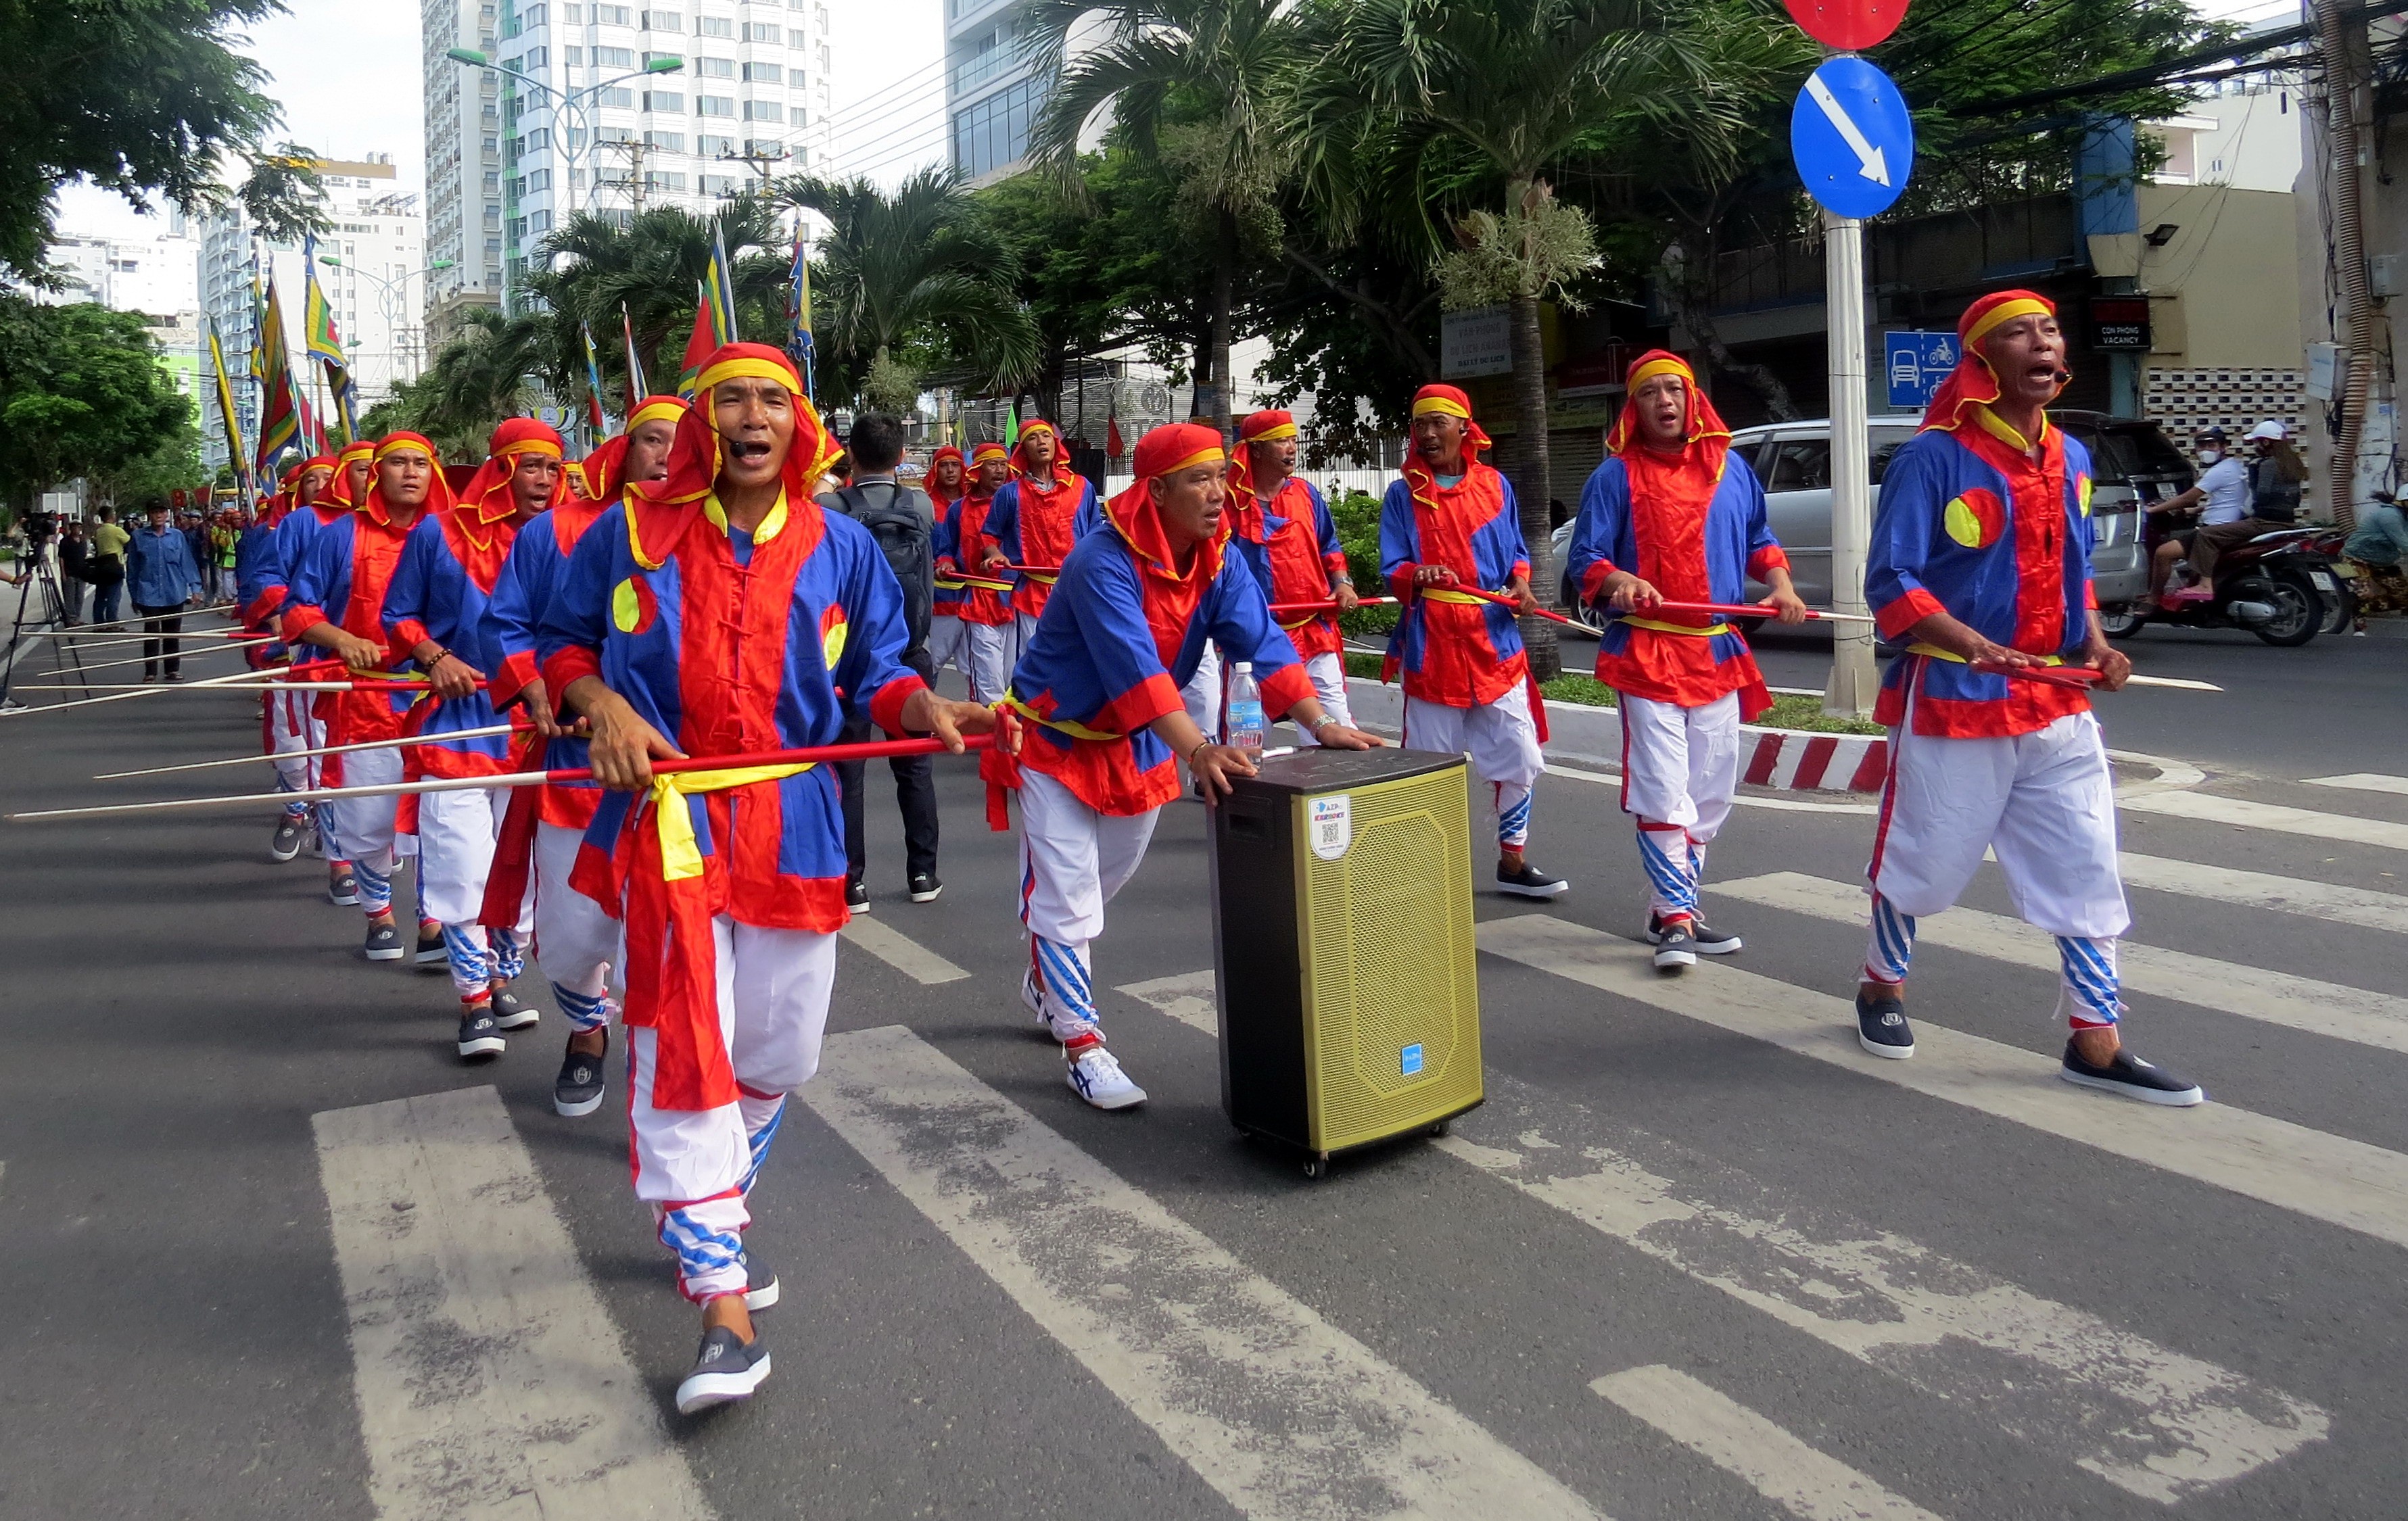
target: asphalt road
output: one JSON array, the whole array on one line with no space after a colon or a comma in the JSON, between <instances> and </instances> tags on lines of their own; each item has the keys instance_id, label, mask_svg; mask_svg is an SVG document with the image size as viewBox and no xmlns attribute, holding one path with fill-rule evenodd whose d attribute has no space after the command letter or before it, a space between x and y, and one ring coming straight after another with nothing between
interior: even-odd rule
<instances>
[{"instance_id":1,"label":"asphalt road","mask_svg":"<svg viewBox=\"0 0 2408 1521\"><path fill-rule=\"evenodd\" d=\"M0 1517L653 1515L1262 1517L2396 1517L2408 1461L2408 1117L2397 1101L2408 1044L2398 971L2408 921L2408 794L2308 778L2402 775L2398 643L2342 640L2296 652L2160 632L2135 648L2144 669L2217 679L2228 693L2102 698L2113 745L2196 765L2127 768L2128 1039L2208 1087L2208 1106L2160 1112L2057 1082L2054 960L1987 868L1959 912L1927 921L1912 997L1925 1051L1907 1064L1859 1056L1841 1014L1863 949L1859 878L1872 822L1863 799L1787 793L1742 806L1712 856L1709 916L1748 939L1741 957L1662 981L1639 961L1643 885L1612 786L1570 771L1541 783L1533 856L1574 883L1552 904L1479 897L1489 1100L1448 1137L1342 1159L1323 1182L1222 1119L1208 991L1212 962L1201 809L1173 805L1142 872L1113 906L1094 970L1113 1046L1153 1102L1120 1116L1085 1109L1018 1004L1011 841L985 832L969 768L946 766L943 899L903 901L898 830L873 769L873 949L843 945L826 1072L797 1097L756 1191L751 1246L781 1272L785 1301L761 1316L778 1371L751 1405L685 1421L666 1402L694 1351L694 1319L629 1194L618 1106L566 1121L548 1102L563 1027L552 1015L488 1066L457 1061L445 979L358 959L359 915L325 903L314 864L266 862L267 810L0 830ZM93 773L255 747L257 718L239 698L180 694L49 718L0 718L0 803L11 810L178 794L177 778L96 785ZM1768 654L1776 683L1820 684L1803 642Z\"/></svg>"}]
</instances>

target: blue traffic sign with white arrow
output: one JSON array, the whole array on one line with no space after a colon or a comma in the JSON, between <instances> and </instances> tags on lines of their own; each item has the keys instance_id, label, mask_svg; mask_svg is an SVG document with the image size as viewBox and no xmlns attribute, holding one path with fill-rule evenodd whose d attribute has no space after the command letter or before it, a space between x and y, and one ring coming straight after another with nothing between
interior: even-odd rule
<instances>
[{"instance_id":1,"label":"blue traffic sign with white arrow","mask_svg":"<svg viewBox=\"0 0 2408 1521\"><path fill-rule=\"evenodd\" d=\"M1872 217L1894 204L1907 185L1914 159L1912 118L1897 87L1881 69L1858 57L1843 55L1828 59L1810 76L1796 100L1792 123L1793 160L1806 189L1814 199L1836 215L1859 219Z\"/></svg>"}]
</instances>

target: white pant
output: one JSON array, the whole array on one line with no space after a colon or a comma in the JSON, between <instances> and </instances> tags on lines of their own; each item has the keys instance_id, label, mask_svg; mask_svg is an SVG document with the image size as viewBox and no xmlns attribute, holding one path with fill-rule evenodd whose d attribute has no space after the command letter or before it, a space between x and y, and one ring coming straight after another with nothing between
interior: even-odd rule
<instances>
[{"instance_id":1,"label":"white pant","mask_svg":"<svg viewBox=\"0 0 2408 1521\"><path fill-rule=\"evenodd\" d=\"M1222 738L1222 661L1217 644L1208 641L1204 644L1197 670L1180 692L1187 714L1205 736L1217 742Z\"/></svg>"},{"instance_id":2,"label":"white pant","mask_svg":"<svg viewBox=\"0 0 2408 1521\"><path fill-rule=\"evenodd\" d=\"M927 647L932 673L941 672L950 662L968 678L969 675L969 662L967 651L967 626L957 615L938 614L931 617Z\"/></svg>"},{"instance_id":3,"label":"white pant","mask_svg":"<svg viewBox=\"0 0 2408 1521\"><path fill-rule=\"evenodd\" d=\"M1636 819L1641 862L1651 881L1651 908L1660 917L1695 915L1706 848L1728 817L1739 773L1740 733L1738 696L1735 692L1694 708L1621 693L1617 701L1623 737L1621 806Z\"/></svg>"},{"instance_id":4,"label":"white pant","mask_svg":"<svg viewBox=\"0 0 2408 1521\"><path fill-rule=\"evenodd\" d=\"M1526 843L1533 787L1545 769L1525 687L1516 686L1490 704L1456 708L1406 697L1400 746L1408 750L1469 756L1473 770L1494 788L1500 846L1516 850Z\"/></svg>"},{"instance_id":5,"label":"white pant","mask_svg":"<svg viewBox=\"0 0 2408 1521\"><path fill-rule=\"evenodd\" d=\"M351 862L359 887L363 910L373 920L391 909L391 882L398 864L395 827L397 798L386 796L328 800L324 804L321 826L335 859ZM394 785L402 779L401 750L389 747L350 752L341 757L343 786Z\"/></svg>"},{"instance_id":6,"label":"white pant","mask_svg":"<svg viewBox=\"0 0 2408 1521\"><path fill-rule=\"evenodd\" d=\"M1870 874L1872 888L1904 915L1918 918L1952 907L1979 867L1986 849L1994 849L2018 915L2052 935L2101 939L2120 936L2130 921L2119 874L2112 778L2098 722L2087 712L2062 717L2037 732L2008 738L1950 738L1913 734L1908 724L1889 732L1889 761Z\"/></svg>"},{"instance_id":7,"label":"white pant","mask_svg":"<svg viewBox=\"0 0 2408 1521\"><path fill-rule=\"evenodd\" d=\"M323 747L325 724L312 711L313 692L272 691L265 695L270 753L279 758L273 762L282 789L298 791L319 787L323 758L293 756L289 752Z\"/></svg>"},{"instance_id":8,"label":"white pant","mask_svg":"<svg viewBox=\"0 0 2408 1521\"><path fill-rule=\"evenodd\" d=\"M480 919L509 793L504 789L478 789L422 794L419 799L419 917L440 924L454 988L466 1002L480 1000L494 986L511 981L523 971L525 939L532 925L531 900L522 903L517 925L490 934Z\"/></svg>"},{"instance_id":9,"label":"white pant","mask_svg":"<svg viewBox=\"0 0 2408 1521\"><path fill-rule=\"evenodd\" d=\"M608 969L620 960L621 928L596 902L568 885L583 833L582 830L538 822L536 835L533 927L537 958L568 1023L579 1031L606 1028L609 1021L607 984Z\"/></svg>"},{"instance_id":10,"label":"white pant","mask_svg":"<svg viewBox=\"0 0 2408 1521\"><path fill-rule=\"evenodd\" d=\"M1160 811L1125 817L1097 813L1050 776L1033 770L1025 772L1021 796L1021 917L1031 938L1031 956L1047 1014L1057 1021L1096 1022L1097 1015L1092 989L1090 945L1103 931L1105 906L1138 872Z\"/></svg>"},{"instance_id":11,"label":"white pant","mask_svg":"<svg viewBox=\"0 0 2408 1521\"><path fill-rule=\"evenodd\" d=\"M746 1198L778 1129L787 1095L817 1071L836 968L836 935L741 925L722 915L714 919L719 1027L741 1094L737 1102L708 1111L669 1111L652 1107L657 1032L650 1028L629 1029L631 1159L637 1197L652 1206L661 1240L677 1257L680 1290L695 1301L744 1290L747 1279L741 1236L751 1220Z\"/></svg>"},{"instance_id":12,"label":"white pant","mask_svg":"<svg viewBox=\"0 0 2408 1521\"><path fill-rule=\"evenodd\" d=\"M1342 653L1321 653L1306 659L1304 668L1325 714L1345 726L1352 727L1353 723ZM1316 737L1297 722L1297 727L1306 744L1319 744Z\"/></svg>"},{"instance_id":13,"label":"white pant","mask_svg":"<svg viewBox=\"0 0 2408 1521\"><path fill-rule=\"evenodd\" d=\"M974 702L990 704L999 700L1009 685L1016 659L1017 633L1016 624L989 625L963 620L963 630L970 666L966 674Z\"/></svg>"}]
</instances>

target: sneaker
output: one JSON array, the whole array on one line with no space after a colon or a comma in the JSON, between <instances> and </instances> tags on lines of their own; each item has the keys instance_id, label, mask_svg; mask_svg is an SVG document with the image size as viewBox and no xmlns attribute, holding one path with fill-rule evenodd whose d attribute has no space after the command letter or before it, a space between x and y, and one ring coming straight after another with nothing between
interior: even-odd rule
<instances>
[{"instance_id":1,"label":"sneaker","mask_svg":"<svg viewBox=\"0 0 2408 1521\"><path fill-rule=\"evenodd\" d=\"M504 1031L515 1031L534 1026L539 1021L539 1009L517 998L505 985L492 989L491 1002L498 1028Z\"/></svg>"},{"instance_id":2,"label":"sneaker","mask_svg":"<svg viewBox=\"0 0 2408 1521\"><path fill-rule=\"evenodd\" d=\"M1912 1058L1916 1050L1912 1027L1904 1013L1902 1002L1895 995L1869 1002L1860 988L1856 1001L1859 1044L1865 1051L1877 1057L1897 1059Z\"/></svg>"},{"instance_id":3,"label":"sneaker","mask_svg":"<svg viewBox=\"0 0 2408 1521\"><path fill-rule=\"evenodd\" d=\"M331 903L340 906L357 906L361 903L355 874L347 870L329 877L328 895Z\"/></svg>"},{"instance_id":4,"label":"sneaker","mask_svg":"<svg viewBox=\"0 0 2408 1521\"><path fill-rule=\"evenodd\" d=\"M506 1050L506 1044L497 1027L492 1007L484 1002L466 1008L461 1020L457 1040L458 1054L465 1059L499 1056Z\"/></svg>"},{"instance_id":5,"label":"sneaker","mask_svg":"<svg viewBox=\"0 0 2408 1521\"><path fill-rule=\"evenodd\" d=\"M1674 920L1661 926L1655 937L1654 966L1660 971L1678 972L1695 965L1698 947L1691 920Z\"/></svg>"},{"instance_id":6,"label":"sneaker","mask_svg":"<svg viewBox=\"0 0 2408 1521\"><path fill-rule=\"evenodd\" d=\"M923 903L935 901L942 892L942 883L932 874L922 874L911 876L908 881L910 901L915 903Z\"/></svg>"},{"instance_id":7,"label":"sneaker","mask_svg":"<svg viewBox=\"0 0 2408 1521\"><path fill-rule=\"evenodd\" d=\"M869 896L864 880L849 880L846 887L846 905L851 912L867 913L869 907Z\"/></svg>"},{"instance_id":8,"label":"sneaker","mask_svg":"<svg viewBox=\"0 0 2408 1521\"><path fill-rule=\"evenodd\" d=\"M746 1252L748 1285L744 1297L748 1312L758 1312L776 1306L781 1297L780 1281L774 1270L760 1262L755 1253L748 1248Z\"/></svg>"},{"instance_id":9,"label":"sneaker","mask_svg":"<svg viewBox=\"0 0 2408 1521\"><path fill-rule=\"evenodd\" d=\"M1568 890L1568 881L1550 875L1526 862L1518 872L1510 872L1500 860L1497 874L1499 889L1505 893L1535 899L1550 899Z\"/></svg>"},{"instance_id":10,"label":"sneaker","mask_svg":"<svg viewBox=\"0 0 2408 1521\"><path fill-rule=\"evenodd\" d=\"M366 959L373 961L399 960L406 954L402 946L397 926L389 921L376 921L369 925L366 938L365 954Z\"/></svg>"},{"instance_id":11,"label":"sneaker","mask_svg":"<svg viewBox=\"0 0 2408 1521\"><path fill-rule=\"evenodd\" d=\"M566 1051L553 1088L555 1113L565 1117L579 1117L594 1113L602 1103L606 1088L608 1037L605 1030L605 1051L590 1055L571 1049Z\"/></svg>"},{"instance_id":12,"label":"sneaker","mask_svg":"<svg viewBox=\"0 0 2408 1521\"><path fill-rule=\"evenodd\" d=\"M291 861L299 856L306 841L305 820L286 815L281 817L271 837L269 851L271 860L279 863Z\"/></svg>"},{"instance_id":13,"label":"sneaker","mask_svg":"<svg viewBox=\"0 0 2408 1521\"><path fill-rule=\"evenodd\" d=\"M1109 1111L1129 1107L1144 1102L1147 1095L1128 1078L1117 1061L1101 1044L1087 1048L1070 1060L1066 1080L1079 1096L1093 1106Z\"/></svg>"},{"instance_id":14,"label":"sneaker","mask_svg":"<svg viewBox=\"0 0 2408 1521\"><path fill-rule=\"evenodd\" d=\"M765 1337L757 1335L751 1343L742 1343L732 1329L722 1327L707 1331L701 1341L694 1369L678 1386L675 1404L680 1414L691 1414L717 1405L750 1398L771 1372L771 1361Z\"/></svg>"},{"instance_id":15,"label":"sneaker","mask_svg":"<svg viewBox=\"0 0 2408 1521\"><path fill-rule=\"evenodd\" d=\"M1694 948L1698 954L1717 956L1732 954L1742 949L1742 942L1739 936L1717 931L1692 917L1687 926ZM1649 945L1659 944L1663 933L1662 919L1651 910L1646 936Z\"/></svg>"},{"instance_id":16,"label":"sneaker","mask_svg":"<svg viewBox=\"0 0 2408 1521\"><path fill-rule=\"evenodd\" d=\"M416 947L412 960L414 965L422 969L448 970L449 957L443 940L439 924L420 921Z\"/></svg>"},{"instance_id":17,"label":"sneaker","mask_svg":"<svg viewBox=\"0 0 2408 1521\"><path fill-rule=\"evenodd\" d=\"M2064 1055L2061 1074L2069 1082L2119 1094L2149 1103L2180 1107L2198 1105L2205 1101L2204 1091L2190 1078L2138 1059L2121 1046L2108 1064L2097 1067L2083 1059L2070 1038Z\"/></svg>"}]
</instances>

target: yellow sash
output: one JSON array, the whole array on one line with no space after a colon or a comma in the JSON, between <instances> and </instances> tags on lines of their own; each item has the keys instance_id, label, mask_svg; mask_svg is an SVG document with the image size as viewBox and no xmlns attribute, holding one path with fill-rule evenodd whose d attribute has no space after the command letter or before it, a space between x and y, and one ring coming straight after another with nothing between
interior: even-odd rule
<instances>
[{"instance_id":1,"label":"yellow sash","mask_svg":"<svg viewBox=\"0 0 2408 1521\"><path fill-rule=\"evenodd\" d=\"M1907 653L1935 658L1956 663L1970 663L1963 657L1928 644L1917 643L1908 647ZM2043 665L2060 666L2066 663L2061 656L2051 655L2042 658Z\"/></svg>"},{"instance_id":2,"label":"yellow sash","mask_svg":"<svg viewBox=\"0 0 2408 1521\"><path fill-rule=\"evenodd\" d=\"M724 790L759 782L778 780L807 772L815 762L654 775L651 788L665 881L686 880L703 875L704 860L693 826L691 811L682 801L688 796Z\"/></svg>"},{"instance_id":3,"label":"yellow sash","mask_svg":"<svg viewBox=\"0 0 2408 1521\"><path fill-rule=\"evenodd\" d=\"M1617 621L1631 627L1673 634L1703 637L1737 632L1728 624L1723 621L1705 627L1694 627L1644 618L1632 615L1622 615Z\"/></svg>"},{"instance_id":4,"label":"yellow sash","mask_svg":"<svg viewBox=\"0 0 2408 1521\"><path fill-rule=\"evenodd\" d=\"M1116 741L1127 737L1122 733L1096 730L1071 720L1049 718L1039 714L1008 689L1002 701L1027 720L1082 740L1099 741Z\"/></svg>"},{"instance_id":5,"label":"yellow sash","mask_svg":"<svg viewBox=\"0 0 2408 1521\"><path fill-rule=\"evenodd\" d=\"M1438 602L1483 606L1501 604L1492 603L1487 599L1447 588L1432 586L1416 589L1416 594L1420 597Z\"/></svg>"}]
</instances>

